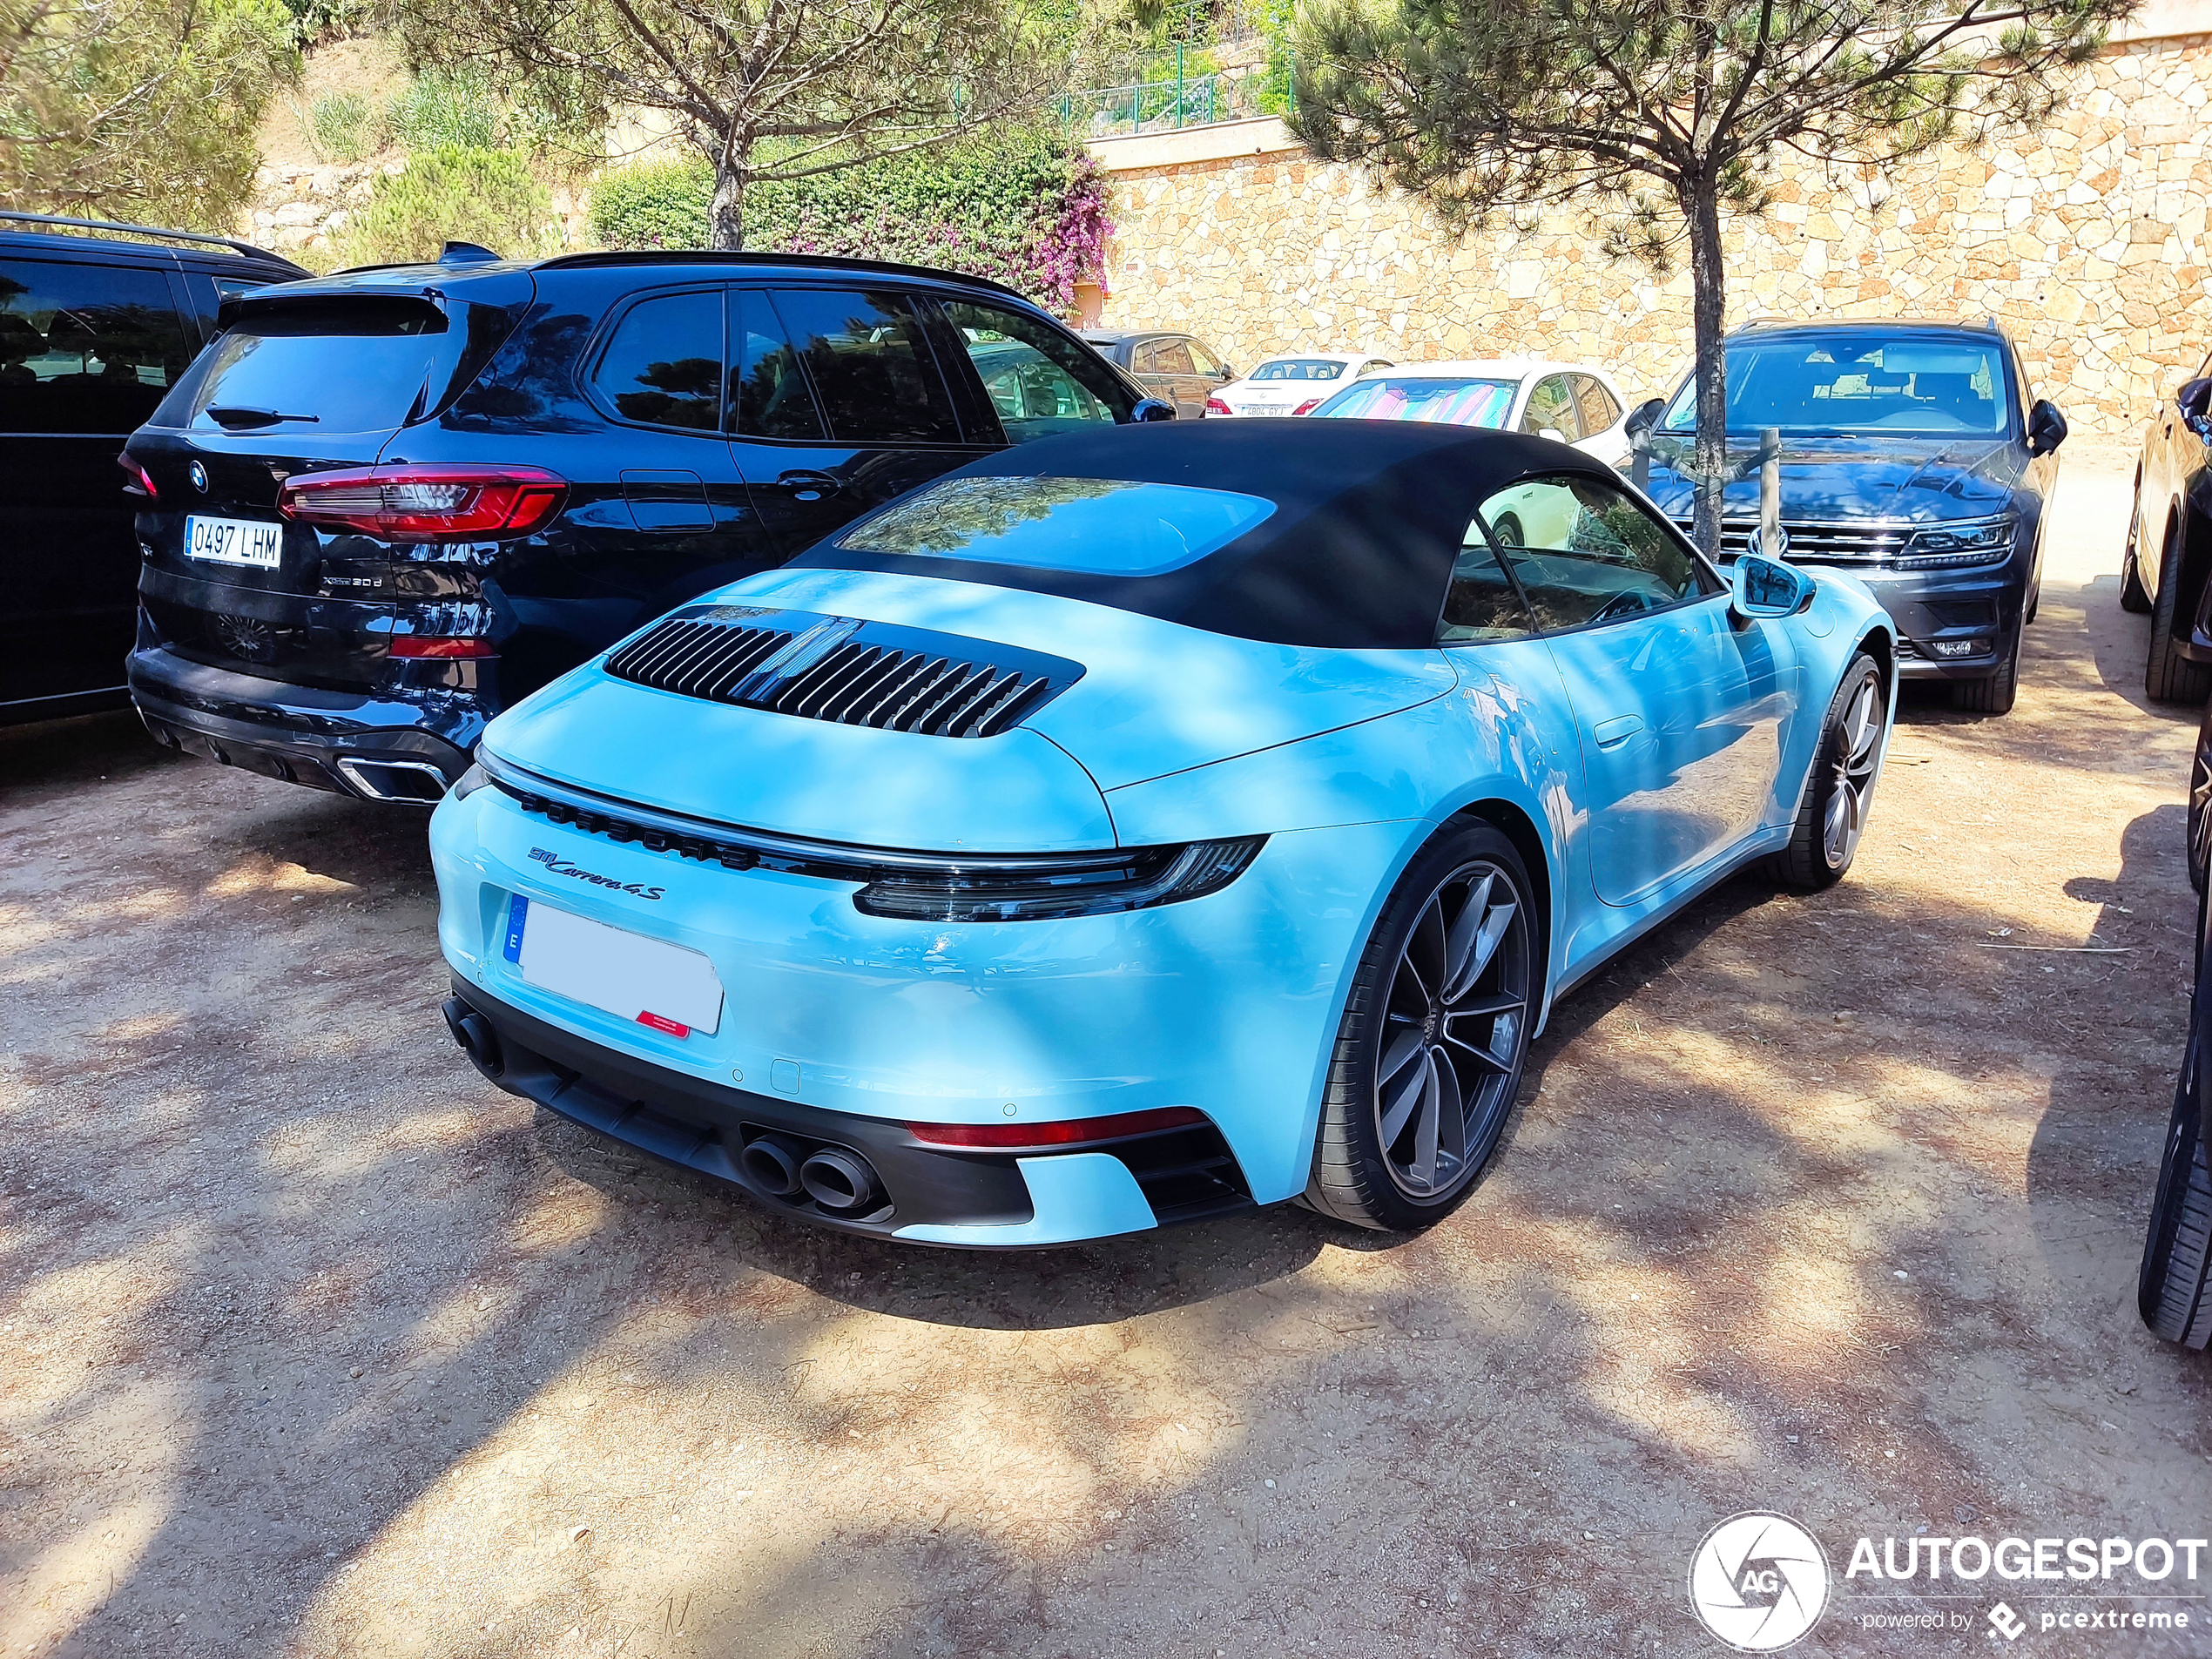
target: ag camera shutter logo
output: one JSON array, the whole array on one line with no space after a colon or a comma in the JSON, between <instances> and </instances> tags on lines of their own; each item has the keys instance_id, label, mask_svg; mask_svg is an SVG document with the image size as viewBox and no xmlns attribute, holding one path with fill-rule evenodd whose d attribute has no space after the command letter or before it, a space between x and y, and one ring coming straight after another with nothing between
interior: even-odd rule
<instances>
[{"instance_id":1,"label":"ag camera shutter logo","mask_svg":"<svg viewBox=\"0 0 2212 1659\"><path fill-rule=\"evenodd\" d=\"M1689 1579L1689 1601L1699 1620L1716 1639L1742 1652L1765 1653L1788 1648L1810 1632L1827 1606L1831 1586L1830 1569L1820 1545L1804 1528L1786 1517L1763 1512L1748 1512L1725 1519L1709 1531L1693 1555Z\"/></svg>"}]
</instances>

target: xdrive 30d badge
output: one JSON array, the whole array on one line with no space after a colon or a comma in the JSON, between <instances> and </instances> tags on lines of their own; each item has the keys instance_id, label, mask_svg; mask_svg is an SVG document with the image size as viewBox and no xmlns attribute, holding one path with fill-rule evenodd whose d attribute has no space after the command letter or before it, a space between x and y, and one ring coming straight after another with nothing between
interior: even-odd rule
<instances>
[{"instance_id":1,"label":"xdrive 30d badge","mask_svg":"<svg viewBox=\"0 0 2212 1659\"><path fill-rule=\"evenodd\" d=\"M803 256L595 254L514 264L456 246L439 266L373 269L284 286L228 307L223 331L132 440L126 459L142 492L139 633L128 665L132 697L156 738L189 752L302 784L385 800L435 801L461 775L487 722L502 708L677 604L784 561L863 513L953 468L1040 436L1170 414L1054 320L1011 292L979 278Z\"/></svg>"},{"instance_id":2,"label":"xdrive 30d badge","mask_svg":"<svg viewBox=\"0 0 2212 1659\"><path fill-rule=\"evenodd\" d=\"M484 1076L561 1115L747 1191L791 1217L916 1243L978 1246L1055 1244L1292 1198L1368 1228L1418 1229L1466 1200L1511 1114L1527 1047L1559 993L1711 885L1757 860L1800 888L1836 881L1853 861L1885 752L1896 679L1892 625L1858 583L1747 556L1726 582L1602 462L1545 439L1416 423L1254 419L1057 437L973 462L856 523L792 562L679 607L500 717L430 825L452 1032ZM561 877L547 852L609 882L660 888L661 902Z\"/></svg>"}]
</instances>

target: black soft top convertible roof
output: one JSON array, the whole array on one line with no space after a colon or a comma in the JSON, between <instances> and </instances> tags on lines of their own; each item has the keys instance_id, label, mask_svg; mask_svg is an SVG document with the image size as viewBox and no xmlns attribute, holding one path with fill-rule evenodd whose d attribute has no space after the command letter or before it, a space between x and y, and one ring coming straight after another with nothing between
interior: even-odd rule
<instances>
[{"instance_id":1,"label":"black soft top convertible roof","mask_svg":"<svg viewBox=\"0 0 2212 1659\"><path fill-rule=\"evenodd\" d=\"M1340 649L1415 649L1432 645L1450 574L1477 506L1498 490L1530 474L1577 474L1618 484L1613 470L1562 443L1521 435L1423 423L1329 418L1146 423L1046 439L1002 451L946 475L952 477L1074 477L1170 484L1234 492L1272 500L1277 510L1255 528L1189 565L1155 577L1104 575L918 554L867 552L825 542L794 561L800 565L907 572L1074 597L1237 637Z\"/></svg>"}]
</instances>

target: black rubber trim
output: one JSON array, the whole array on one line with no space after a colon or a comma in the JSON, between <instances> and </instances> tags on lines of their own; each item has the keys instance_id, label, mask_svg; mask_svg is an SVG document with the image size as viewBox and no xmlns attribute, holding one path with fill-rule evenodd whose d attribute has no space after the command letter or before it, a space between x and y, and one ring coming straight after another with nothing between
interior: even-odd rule
<instances>
[{"instance_id":1,"label":"black rubber trim","mask_svg":"<svg viewBox=\"0 0 2212 1659\"><path fill-rule=\"evenodd\" d=\"M914 1224L1014 1225L1030 1220L1034 1213L1016 1157L1045 1155L961 1151L925 1145L899 1122L841 1113L702 1080L612 1049L554 1026L455 976L454 996L496 1034L499 1070L478 1067L498 1086L640 1151L745 1191L770 1210L840 1231L880 1238ZM1111 1151L1130 1165L1163 1224L1250 1208L1249 1189L1218 1131L1210 1125L1067 1148L1068 1151ZM743 1165L743 1149L753 1139L772 1134L804 1144L856 1151L870 1163L889 1197L881 1210L858 1218L832 1215L805 1197L780 1197L764 1190Z\"/></svg>"}]
</instances>

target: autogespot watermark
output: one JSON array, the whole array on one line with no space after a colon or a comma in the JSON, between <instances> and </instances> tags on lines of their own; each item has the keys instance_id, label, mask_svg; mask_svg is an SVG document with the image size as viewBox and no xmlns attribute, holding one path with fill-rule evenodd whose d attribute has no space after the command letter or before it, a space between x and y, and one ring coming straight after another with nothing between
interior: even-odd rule
<instances>
[{"instance_id":1,"label":"autogespot watermark","mask_svg":"<svg viewBox=\"0 0 2212 1659\"><path fill-rule=\"evenodd\" d=\"M1777 1652L1806 1637L1834 1603L1836 1618L1865 1630L1960 1632L1983 1627L1991 1639L2007 1644L2036 1632L2164 1633L2202 1629L2207 1622L2199 1576L2212 1543L2205 1538L1952 1536L1858 1537L1851 1548L1840 1583L1832 1577L1825 1550L1805 1527L1786 1517L1764 1511L1730 1516L1709 1530L1691 1558L1689 1587L1691 1608L1710 1635L1740 1652Z\"/></svg>"}]
</instances>

